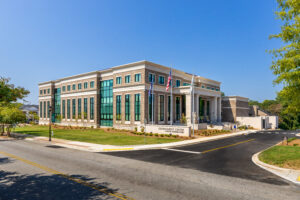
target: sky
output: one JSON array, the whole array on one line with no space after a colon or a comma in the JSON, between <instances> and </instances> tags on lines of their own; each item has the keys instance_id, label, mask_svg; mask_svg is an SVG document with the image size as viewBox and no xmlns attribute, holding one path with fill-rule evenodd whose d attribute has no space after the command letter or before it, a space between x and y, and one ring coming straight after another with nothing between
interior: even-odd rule
<instances>
[{"instance_id":1,"label":"sky","mask_svg":"<svg viewBox=\"0 0 300 200\"><path fill-rule=\"evenodd\" d=\"M260 101L267 99L274 99L281 86L274 86L273 81L275 77L270 69L272 57L267 51L282 46L281 41L275 39L269 40L269 35L279 33L281 23L274 14L277 8L276 0L217 0L211 1L195 0L62 0L0 0L0 76L11 78L11 83L24 87L30 91L25 103L38 104L38 83L133 62L147 60L221 82L221 90L227 95L237 95Z\"/></svg>"}]
</instances>

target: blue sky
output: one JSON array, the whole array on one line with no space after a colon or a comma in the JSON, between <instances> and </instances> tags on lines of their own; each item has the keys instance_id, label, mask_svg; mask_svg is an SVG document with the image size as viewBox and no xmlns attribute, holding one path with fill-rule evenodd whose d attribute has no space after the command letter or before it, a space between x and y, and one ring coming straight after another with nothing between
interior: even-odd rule
<instances>
[{"instance_id":1,"label":"blue sky","mask_svg":"<svg viewBox=\"0 0 300 200\"><path fill-rule=\"evenodd\" d=\"M274 87L272 83L274 76L269 68L272 60L271 55L265 51L281 46L281 42L277 40L269 40L268 35L280 32L280 21L275 20L276 0L248 0L230 1L219 0L211 1L197 0L193 1L161 0L81 0L60 0L54 1L34 0L0 0L0 76L12 78L12 83L29 89L31 93L26 100L33 104L38 104L38 83L73 75L142 60L147 60L182 70L222 82L222 90L227 95L238 95L261 101L265 99L274 99L280 87Z\"/></svg>"}]
</instances>

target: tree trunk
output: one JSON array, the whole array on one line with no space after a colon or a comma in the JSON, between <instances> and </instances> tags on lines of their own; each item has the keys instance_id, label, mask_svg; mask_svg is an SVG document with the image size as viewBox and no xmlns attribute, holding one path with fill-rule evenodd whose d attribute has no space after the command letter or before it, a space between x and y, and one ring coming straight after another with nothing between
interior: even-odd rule
<instances>
[{"instance_id":1,"label":"tree trunk","mask_svg":"<svg viewBox=\"0 0 300 200\"><path fill-rule=\"evenodd\" d=\"M1 136L3 136L4 132L4 124L2 124L1 127Z\"/></svg>"},{"instance_id":2,"label":"tree trunk","mask_svg":"<svg viewBox=\"0 0 300 200\"><path fill-rule=\"evenodd\" d=\"M10 137L11 137L10 130L10 126L8 124L7 129L7 136Z\"/></svg>"}]
</instances>

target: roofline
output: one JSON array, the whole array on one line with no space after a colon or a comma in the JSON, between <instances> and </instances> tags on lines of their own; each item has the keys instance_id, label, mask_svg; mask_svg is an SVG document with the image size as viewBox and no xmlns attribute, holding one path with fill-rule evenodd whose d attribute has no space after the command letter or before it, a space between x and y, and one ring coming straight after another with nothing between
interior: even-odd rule
<instances>
[{"instance_id":1,"label":"roofline","mask_svg":"<svg viewBox=\"0 0 300 200\"><path fill-rule=\"evenodd\" d=\"M134 62L116 66L111 67L106 69L93 71L91 72L83 73L58 79L50 81L42 82L38 84L39 86L47 84L56 83L61 81L88 75L95 74L112 71L115 69L119 69L138 65L142 65L142 64L146 65L150 65L166 69L170 69L171 67L166 66L149 61L145 60L141 60L141 61ZM180 74L184 74L184 75L192 77L194 75L181 70L175 69L177 68L173 68L171 69ZM221 84L222 83L211 79L206 78L196 75L195 75L197 78L212 82L217 84Z\"/></svg>"}]
</instances>

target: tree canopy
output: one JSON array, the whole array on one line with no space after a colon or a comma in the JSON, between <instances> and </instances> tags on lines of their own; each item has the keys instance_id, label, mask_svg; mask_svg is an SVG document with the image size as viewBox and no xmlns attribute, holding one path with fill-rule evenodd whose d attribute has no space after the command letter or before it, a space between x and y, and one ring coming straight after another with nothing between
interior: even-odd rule
<instances>
[{"instance_id":1,"label":"tree canopy","mask_svg":"<svg viewBox=\"0 0 300 200\"><path fill-rule=\"evenodd\" d=\"M278 4L278 10L276 13L278 19L282 20L283 24L281 27L281 32L277 34L271 35L270 38L277 38L283 40L284 45L278 49L271 50L273 57L271 68L276 77L274 81L275 84L283 84L283 89L278 93L278 97L285 100L286 105L286 109L283 111L287 113L292 113L296 114L300 112L300 48L300 0L277 0Z\"/></svg>"},{"instance_id":2,"label":"tree canopy","mask_svg":"<svg viewBox=\"0 0 300 200\"><path fill-rule=\"evenodd\" d=\"M9 83L10 79L8 78L0 77L0 103L3 104L11 103L24 98L29 94L29 91L22 87L16 87L12 84Z\"/></svg>"}]
</instances>

